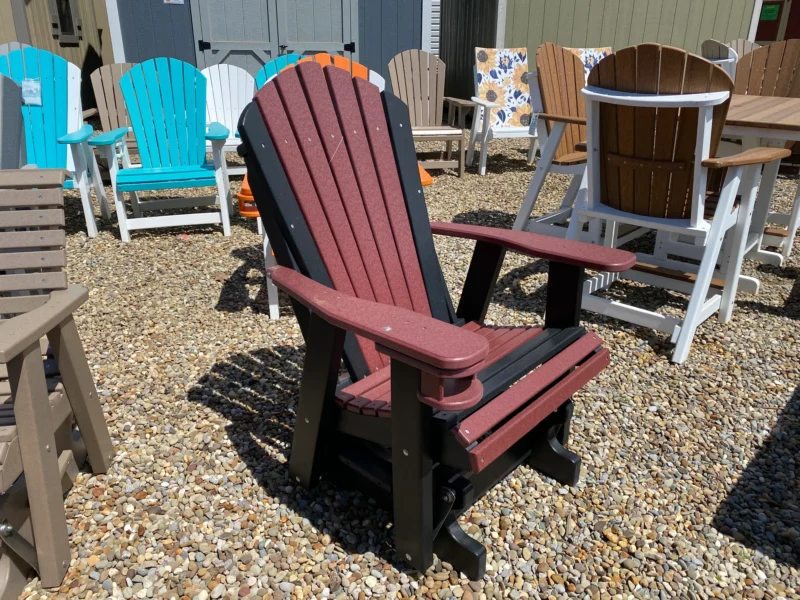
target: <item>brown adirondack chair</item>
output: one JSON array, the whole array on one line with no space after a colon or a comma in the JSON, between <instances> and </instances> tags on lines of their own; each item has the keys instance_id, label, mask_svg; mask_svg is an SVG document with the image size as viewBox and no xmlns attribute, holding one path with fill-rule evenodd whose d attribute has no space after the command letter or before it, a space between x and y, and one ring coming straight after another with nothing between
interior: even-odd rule
<instances>
[{"instance_id":1,"label":"brown adirondack chair","mask_svg":"<svg viewBox=\"0 0 800 600\"><path fill-rule=\"evenodd\" d=\"M581 143L585 142L586 130L585 104L580 92L585 86L585 70L583 62L572 50L549 42L539 46L536 56L537 64L538 98L531 90L531 95L541 101L539 133L541 156L515 222L513 229L563 236L567 233L565 227L552 227L567 222L586 167L586 153ZM554 212L532 219L531 215L548 173L567 174L572 175L571 183L559 209Z\"/></svg>"},{"instance_id":2,"label":"brown adirondack chair","mask_svg":"<svg viewBox=\"0 0 800 600\"><path fill-rule=\"evenodd\" d=\"M465 161L463 111L473 103L444 96L444 89L446 66L437 56L421 50L409 49L395 56L389 63L389 75L393 93L407 105L413 134L414 140L427 142L442 141L446 144L444 153L420 153L423 158L419 163L425 168L457 168L459 177L463 176ZM442 125L443 108L446 101L449 105L448 112L451 116L449 125ZM456 110L460 111L459 126L455 128L453 116ZM454 143L457 147L457 159L452 159L452 147Z\"/></svg>"},{"instance_id":3,"label":"brown adirondack chair","mask_svg":"<svg viewBox=\"0 0 800 600\"><path fill-rule=\"evenodd\" d=\"M635 263L633 254L529 233L450 223L430 223L417 168L408 107L398 98L336 68L307 63L282 73L260 90L238 123L252 189L280 266L270 268L269 277L290 295L307 347L289 469L291 480L309 487L322 475L393 505L397 557L422 572L432 564L433 552L477 580L485 571L485 548L462 531L455 518L523 460L565 484L577 483L581 459L566 449L572 412L571 396L608 364L609 354L598 337L578 325L584 268L621 271ZM483 321L506 249L551 261L544 327L503 327L486 325ZM477 240L458 309L454 311L433 245L432 233ZM342 359L350 378L337 382Z\"/></svg>"},{"instance_id":4,"label":"brown adirondack chair","mask_svg":"<svg viewBox=\"0 0 800 600\"><path fill-rule=\"evenodd\" d=\"M37 572L44 587L60 586L69 565L70 553L63 499L88 455L94 473L106 473L114 453L97 394L72 314L89 297L86 288L68 284L63 268L65 264L62 187L67 171L21 169L0 171L0 377L0 598L18 598L32 570ZM39 342L46 335L51 348Z\"/></svg>"},{"instance_id":5,"label":"brown adirondack chair","mask_svg":"<svg viewBox=\"0 0 800 600\"><path fill-rule=\"evenodd\" d=\"M123 127L130 127L130 120L119 84L122 76L130 70L136 63L116 63L105 65L95 70L91 75L92 86L103 131L106 132ZM126 138L128 150L137 151L135 137L131 131Z\"/></svg>"},{"instance_id":6,"label":"brown adirondack chair","mask_svg":"<svg viewBox=\"0 0 800 600\"><path fill-rule=\"evenodd\" d=\"M800 39L791 39L760 47L740 58L737 67L735 82L735 94L800 98ZM785 258L790 255L800 223L800 185L798 185L791 214L769 213L763 239L765 245L774 246L780 249ZM796 153L800 144L789 142L785 145Z\"/></svg>"}]
</instances>

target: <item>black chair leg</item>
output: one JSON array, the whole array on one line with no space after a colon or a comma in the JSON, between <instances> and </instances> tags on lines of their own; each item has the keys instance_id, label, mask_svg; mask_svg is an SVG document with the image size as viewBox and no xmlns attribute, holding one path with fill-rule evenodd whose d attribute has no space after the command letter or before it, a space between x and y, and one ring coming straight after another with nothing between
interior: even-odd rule
<instances>
[{"instance_id":1,"label":"black chair leg","mask_svg":"<svg viewBox=\"0 0 800 600\"><path fill-rule=\"evenodd\" d=\"M457 570L465 573L470 580L477 581L483 578L486 568L486 550L483 545L466 534L457 522L453 512L449 512L434 542L434 549L439 559L450 563Z\"/></svg>"},{"instance_id":2,"label":"black chair leg","mask_svg":"<svg viewBox=\"0 0 800 600\"><path fill-rule=\"evenodd\" d=\"M538 429L542 435L536 436L528 463L533 468L563 484L573 486L577 484L580 474L581 460L578 455L564 448L561 440L568 440L570 420L572 415L572 401L569 400L547 419L539 425Z\"/></svg>"},{"instance_id":3,"label":"black chair leg","mask_svg":"<svg viewBox=\"0 0 800 600\"><path fill-rule=\"evenodd\" d=\"M392 483L395 547L398 558L423 574L433 563L433 467L429 446L432 409L418 401L417 393L420 388L421 374L419 370L393 359L391 363L392 425Z\"/></svg>"}]
</instances>

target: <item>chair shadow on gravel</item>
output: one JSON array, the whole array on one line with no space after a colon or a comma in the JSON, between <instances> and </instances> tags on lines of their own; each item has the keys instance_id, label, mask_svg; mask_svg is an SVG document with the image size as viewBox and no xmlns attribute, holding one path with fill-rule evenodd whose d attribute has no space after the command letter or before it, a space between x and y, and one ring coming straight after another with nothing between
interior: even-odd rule
<instances>
[{"instance_id":1,"label":"chair shadow on gravel","mask_svg":"<svg viewBox=\"0 0 800 600\"><path fill-rule=\"evenodd\" d=\"M278 346L231 355L216 364L188 392L188 400L212 409L228 422L226 432L238 454L260 486L287 510L287 517L297 516L307 519L322 534L331 535L331 542L348 554L360 554L371 552L402 571L407 571L403 564L395 562L391 515L358 491L337 488L323 479L311 490L296 487L289 478L288 469L302 370L304 347Z\"/></svg>"},{"instance_id":2,"label":"chair shadow on gravel","mask_svg":"<svg viewBox=\"0 0 800 600\"><path fill-rule=\"evenodd\" d=\"M232 256L243 262L232 274L220 273L213 275L221 279L224 277L222 289L215 310L223 312L240 312L249 307L256 313L268 314L269 310L264 259L260 245L240 247L232 251ZM259 290L255 298L251 299L248 286L253 284L260 285ZM291 306L284 295L279 292L279 303L284 310ZM253 270L256 274L250 275Z\"/></svg>"},{"instance_id":3,"label":"chair shadow on gravel","mask_svg":"<svg viewBox=\"0 0 800 600\"><path fill-rule=\"evenodd\" d=\"M800 269L792 267L779 267L767 265L760 265L758 269L760 272L773 274L782 279L788 279L793 281L793 286L783 306L777 306L769 305L759 301L759 295L738 295L736 301L737 306L750 308L754 311L765 313L789 319L800 320Z\"/></svg>"},{"instance_id":4,"label":"chair shadow on gravel","mask_svg":"<svg viewBox=\"0 0 800 600\"><path fill-rule=\"evenodd\" d=\"M790 567L800 567L800 465L797 460L800 455L800 386L798 386L769 436L728 494L727 498L719 507L713 521L714 527L723 534L730 536L751 549L757 549L766 555Z\"/></svg>"}]
</instances>

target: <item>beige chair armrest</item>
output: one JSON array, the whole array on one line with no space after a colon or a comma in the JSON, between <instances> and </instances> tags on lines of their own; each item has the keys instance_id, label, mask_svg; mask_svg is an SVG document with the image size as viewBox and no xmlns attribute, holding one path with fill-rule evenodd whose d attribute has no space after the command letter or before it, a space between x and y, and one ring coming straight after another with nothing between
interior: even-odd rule
<instances>
[{"instance_id":1,"label":"beige chair armrest","mask_svg":"<svg viewBox=\"0 0 800 600\"><path fill-rule=\"evenodd\" d=\"M71 285L65 290L59 290L52 292L47 303L38 308L8 320L0 321L0 363L7 363L29 347L57 326L88 299L88 290L82 286L76 285Z\"/></svg>"},{"instance_id":2,"label":"beige chair armrest","mask_svg":"<svg viewBox=\"0 0 800 600\"><path fill-rule=\"evenodd\" d=\"M586 125L586 119L583 117L577 117L565 115L558 115L543 113L539 113L538 118L549 121L561 122L569 124L582 125Z\"/></svg>"},{"instance_id":3,"label":"beige chair armrest","mask_svg":"<svg viewBox=\"0 0 800 600\"><path fill-rule=\"evenodd\" d=\"M703 166L709 168L722 168L753 165L767 163L772 161L786 158L791 155L791 150L779 148L757 147L739 153L731 156L705 159L702 163Z\"/></svg>"}]
</instances>

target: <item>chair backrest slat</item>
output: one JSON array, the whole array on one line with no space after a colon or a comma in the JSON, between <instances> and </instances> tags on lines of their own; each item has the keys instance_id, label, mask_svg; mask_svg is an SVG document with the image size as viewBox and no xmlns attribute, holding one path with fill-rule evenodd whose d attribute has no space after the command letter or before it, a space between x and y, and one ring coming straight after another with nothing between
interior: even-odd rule
<instances>
[{"instance_id":1,"label":"chair backrest slat","mask_svg":"<svg viewBox=\"0 0 800 600\"><path fill-rule=\"evenodd\" d=\"M538 80L543 109L544 113L575 117L585 117L585 104L580 92L585 86L585 71L583 61L571 50L548 42L540 46L537 51ZM575 145L586 140L586 128L582 125L567 125L564 135L556 151L555 161L567 154L575 153ZM545 123L548 133L553 125L547 122Z\"/></svg>"},{"instance_id":2,"label":"chair backrest slat","mask_svg":"<svg viewBox=\"0 0 800 600\"><path fill-rule=\"evenodd\" d=\"M429 315L431 311L419 261L381 97L377 87L338 68L320 66L309 61L281 74L257 93L256 101L290 185L334 288L348 294L406 308ZM373 371L388 362L369 342L360 338L359 345L369 370Z\"/></svg>"},{"instance_id":3,"label":"chair backrest slat","mask_svg":"<svg viewBox=\"0 0 800 600\"><path fill-rule=\"evenodd\" d=\"M8 77L0 75L0 169L15 169L25 165L26 159L21 89L18 84Z\"/></svg>"},{"instance_id":4,"label":"chair backrest slat","mask_svg":"<svg viewBox=\"0 0 800 600\"><path fill-rule=\"evenodd\" d=\"M409 49L393 57L389 64L390 81L394 95L407 104L412 127L435 127L441 125L442 120L444 97L443 93L447 65L436 56L418 49Z\"/></svg>"},{"instance_id":5,"label":"chair backrest slat","mask_svg":"<svg viewBox=\"0 0 800 600\"><path fill-rule=\"evenodd\" d=\"M66 264L62 186L67 172L60 170L16 169L0 171L0 258L0 315L5 316L25 312L39 305L35 302L22 302L17 298L46 295L54 290L65 289L68 285L66 274L63 270Z\"/></svg>"},{"instance_id":6,"label":"chair backrest slat","mask_svg":"<svg viewBox=\"0 0 800 600\"><path fill-rule=\"evenodd\" d=\"M737 66L735 81L735 93L752 95L786 97L800 97L800 39L791 39L760 47L740 57Z\"/></svg>"},{"instance_id":7,"label":"chair backrest slat","mask_svg":"<svg viewBox=\"0 0 800 600\"><path fill-rule=\"evenodd\" d=\"M219 122L229 129L231 138L234 137L240 115L246 106L252 99L256 91L256 83L254 78L245 70L234 65L218 64L207 68L202 71L207 80L206 119L208 123Z\"/></svg>"},{"instance_id":8,"label":"chair backrest slat","mask_svg":"<svg viewBox=\"0 0 800 600\"><path fill-rule=\"evenodd\" d=\"M705 194L705 177L700 181L695 175L697 157L695 153L698 136L698 108L658 108L625 106L602 101L599 108L600 124L600 202L613 208L639 215L664 218L690 218L692 209L692 193L700 193L693 188L699 185ZM679 49L653 44L643 44L616 52L600 62L590 75L588 85L623 92L650 94L688 94L725 91L732 92L734 84L723 70L696 56ZM730 99L713 108L709 155L715 156Z\"/></svg>"},{"instance_id":9,"label":"chair backrest slat","mask_svg":"<svg viewBox=\"0 0 800 600\"><path fill-rule=\"evenodd\" d=\"M136 63L115 63L105 65L94 71L91 76L92 86L103 131L108 131L123 127L130 127L130 119L127 111L119 84L122 76L133 67ZM133 141L134 137L132 133L128 136L129 143Z\"/></svg>"},{"instance_id":10,"label":"chair backrest slat","mask_svg":"<svg viewBox=\"0 0 800 600\"><path fill-rule=\"evenodd\" d=\"M167 167L199 165L205 163L206 99L206 77L192 65L172 58L156 58L131 67L129 71L121 77L120 85L137 143L143 167Z\"/></svg>"}]
</instances>

